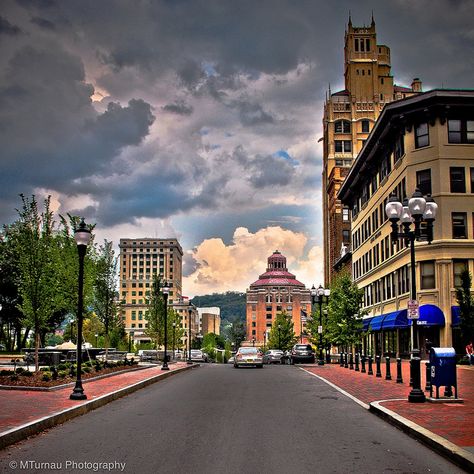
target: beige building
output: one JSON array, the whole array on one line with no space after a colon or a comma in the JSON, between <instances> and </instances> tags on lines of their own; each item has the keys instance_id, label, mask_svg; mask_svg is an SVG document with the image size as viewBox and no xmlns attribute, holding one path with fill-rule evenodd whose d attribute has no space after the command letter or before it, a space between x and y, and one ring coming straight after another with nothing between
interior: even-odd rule
<instances>
[{"instance_id":1,"label":"beige building","mask_svg":"<svg viewBox=\"0 0 474 474\"><path fill-rule=\"evenodd\" d=\"M420 318L417 324L419 341L418 346L423 349L426 338L439 346L459 345L457 339L458 309L454 290L460 285L460 272L467 267L474 274L474 91L435 90L386 105L359 155L340 189L338 197L351 211L352 275L357 285L364 290L364 308L370 316L364 320L364 327L374 334L366 341L378 354L405 355L409 352L410 329L407 317L407 303L410 296L410 246L399 240L393 246L390 239L391 227L385 213L385 206L391 194L395 193L400 201L412 195L417 187L424 194L431 194L439 207L434 226L433 242L416 242L416 278L417 298L420 303Z\"/></svg>"},{"instance_id":2,"label":"beige building","mask_svg":"<svg viewBox=\"0 0 474 474\"><path fill-rule=\"evenodd\" d=\"M199 331L202 336L206 335L204 334L213 333L220 336L220 323L221 325L220 308L218 307L204 307L202 308L197 308L199 316Z\"/></svg>"},{"instance_id":3,"label":"beige building","mask_svg":"<svg viewBox=\"0 0 474 474\"><path fill-rule=\"evenodd\" d=\"M181 328L184 329L184 334L181 340L181 346L187 350L189 347L189 343L188 338L190 334L191 343L195 339L199 333L199 314L197 309L190 301L187 297L183 297L173 303L172 307L178 314L181 318ZM188 330L189 324L191 329L190 333L189 332Z\"/></svg>"},{"instance_id":4,"label":"beige building","mask_svg":"<svg viewBox=\"0 0 474 474\"><path fill-rule=\"evenodd\" d=\"M147 319L147 300L150 294L154 274L160 274L162 281L167 281L170 288L168 300L169 306L179 302L182 294L182 261L183 251L177 239L141 238L143 239L120 239L120 298L122 302L121 309L122 318L127 332L133 333L134 342L147 341L151 340L143 333L148 326Z\"/></svg>"},{"instance_id":5,"label":"beige building","mask_svg":"<svg viewBox=\"0 0 474 474\"><path fill-rule=\"evenodd\" d=\"M350 18L345 34L344 55L344 73L345 89L334 93L329 90L324 107L323 124L323 171L322 182L323 204L324 265L325 285L329 285L335 272L335 268L350 264L350 213L337 198L337 194L355 158L361 149L384 106L389 102L407 97L421 91L421 82L415 78L410 88L395 85L391 71L390 48L377 43L375 24L373 17L370 26L354 27Z\"/></svg>"}]
</instances>

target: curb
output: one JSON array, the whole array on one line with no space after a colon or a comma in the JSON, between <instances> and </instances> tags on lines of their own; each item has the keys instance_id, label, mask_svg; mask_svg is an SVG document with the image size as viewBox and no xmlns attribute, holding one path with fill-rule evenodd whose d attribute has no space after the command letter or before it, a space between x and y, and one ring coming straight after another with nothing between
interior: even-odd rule
<instances>
[{"instance_id":1,"label":"curb","mask_svg":"<svg viewBox=\"0 0 474 474\"><path fill-rule=\"evenodd\" d=\"M65 409L34 421L11 429L0 434L0 450L10 445L50 428L81 415L82 415L147 386L176 374L199 367L199 363L191 366L186 366L169 372L161 373L131 385L101 396L75 407Z\"/></svg>"},{"instance_id":2,"label":"curb","mask_svg":"<svg viewBox=\"0 0 474 474\"><path fill-rule=\"evenodd\" d=\"M440 436L405 418L395 412L386 408L381 405L385 400L370 402L370 411L423 443L450 460L454 463L470 472L474 472L474 454L473 454Z\"/></svg>"}]
</instances>

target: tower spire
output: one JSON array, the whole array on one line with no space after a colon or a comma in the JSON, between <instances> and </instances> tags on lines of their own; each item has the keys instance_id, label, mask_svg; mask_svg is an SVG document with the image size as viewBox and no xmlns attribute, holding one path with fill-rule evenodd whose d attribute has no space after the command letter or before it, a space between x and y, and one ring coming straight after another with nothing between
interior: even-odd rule
<instances>
[{"instance_id":1,"label":"tower spire","mask_svg":"<svg viewBox=\"0 0 474 474\"><path fill-rule=\"evenodd\" d=\"M349 9L349 16L348 25L350 29L352 27L351 12Z\"/></svg>"},{"instance_id":2,"label":"tower spire","mask_svg":"<svg viewBox=\"0 0 474 474\"><path fill-rule=\"evenodd\" d=\"M371 26L374 27L375 25L374 14L372 9L371 24Z\"/></svg>"}]
</instances>

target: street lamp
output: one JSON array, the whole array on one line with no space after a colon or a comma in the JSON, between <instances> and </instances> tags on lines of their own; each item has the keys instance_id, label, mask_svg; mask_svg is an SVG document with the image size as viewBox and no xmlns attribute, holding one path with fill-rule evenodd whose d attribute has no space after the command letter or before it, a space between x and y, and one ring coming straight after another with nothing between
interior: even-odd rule
<instances>
[{"instance_id":1,"label":"street lamp","mask_svg":"<svg viewBox=\"0 0 474 474\"><path fill-rule=\"evenodd\" d=\"M70 399L75 400L83 400L87 399L82 386L81 374L82 356L82 338L83 308L83 287L84 265L84 260L88 245L91 239L91 232L86 226L84 219L82 219L77 229L75 229L74 236L78 251L79 262L78 281L78 296L77 319L77 351L76 360L77 366L76 381L74 389L70 396Z\"/></svg>"},{"instance_id":2,"label":"street lamp","mask_svg":"<svg viewBox=\"0 0 474 474\"><path fill-rule=\"evenodd\" d=\"M98 345L98 333L96 333L95 336L95 342L96 342L95 346L97 349Z\"/></svg>"},{"instance_id":3,"label":"street lamp","mask_svg":"<svg viewBox=\"0 0 474 474\"><path fill-rule=\"evenodd\" d=\"M412 305L418 307L416 287L415 250L415 241L426 240L430 244L433 239L433 223L436 217L437 209L437 205L430 195L425 198L417 187L414 193L409 200L405 199L403 203L399 202L396 194L392 194L385 208L386 214L391 223L391 238L392 244L398 239L405 239L405 242L409 241L410 245L411 287L411 295ZM416 322L417 318L412 320L411 337L411 348L410 375L412 382L412 389L408 397L408 401L416 403L425 402L426 398L421 387L421 381L420 362ZM426 236L421 236L421 224L423 221L427 223ZM403 232L399 231L398 221L401 220L403 227ZM414 223L414 230L411 229L411 223Z\"/></svg>"},{"instance_id":4,"label":"street lamp","mask_svg":"<svg viewBox=\"0 0 474 474\"><path fill-rule=\"evenodd\" d=\"M280 336L281 330L281 324L278 324L278 349L281 350L281 340Z\"/></svg>"},{"instance_id":5,"label":"street lamp","mask_svg":"<svg viewBox=\"0 0 474 474\"><path fill-rule=\"evenodd\" d=\"M173 328L173 361L175 358L175 335L176 327L176 323L174 320L172 324Z\"/></svg>"},{"instance_id":6,"label":"street lamp","mask_svg":"<svg viewBox=\"0 0 474 474\"><path fill-rule=\"evenodd\" d=\"M253 337L252 341L252 345L254 348L255 344L255 337Z\"/></svg>"},{"instance_id":7,"label":"street lamp","mask_svg":"<svg viewBox=\"0 0 474 474\"><path fill-rule=\"evenodd\" d=\"M316 297L319 307L319 324L318 328L319 338L319 352L318 365L324 365L325 363L323 353L323 338L322 313L322 309L323 301L327 303L330 294L330 290L322 287L320 284L317 290L313 284L310 292L312 300L312 305L314 305L316 301Z\"/></svg>"},{"instance_id":8,"label":"street lamp","mask_svg":"<svg viewBox=\"0 0 474 474\"><path fill-rule=\"evenodd\" d=\"M263 350L265 353L266 349L266 331L264 331L263 334L263 343L264 341Z\"/></svg>"},{"instance_id":9,"label":"street lamp","mask_svg":"<svg viewBox=\"0 0 474 474\"><path fill-rule=\"evenodd\" d=\"M191 306L188 310L188 357L187 364L192 364L191 357L191 320L192 310Z\"/></svg>"},{"instance_id":10,"label":"street lamp","mask_svg":"<svg viewBox=\"0 0 474 474\"><path fill-rule=\"evenodd\" d=\"M168 340L167 339L167 313L168 299L168 295L170 290L168 285L165 281L162 288L162 291L164 299L164 361L161 370L169 370L168 364L167 347Z\"/></svg>"}]
</instances>

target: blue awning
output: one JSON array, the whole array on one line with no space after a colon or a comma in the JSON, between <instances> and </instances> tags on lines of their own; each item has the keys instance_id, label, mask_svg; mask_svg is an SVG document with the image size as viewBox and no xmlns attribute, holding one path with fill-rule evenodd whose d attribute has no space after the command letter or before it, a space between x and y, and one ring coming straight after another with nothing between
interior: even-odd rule
<instances>
[{"instance_id":1,"label":"blue awning","mask_svg":"<svg viewBox=\"0 0 474 474\"><path fill-rule=\"evenodd\" d=\"M370 329L374 331L378 331L382 329L382 324L385 317L385 315L381 315L379 316L375 316L370 323Z\"/></svg>"},{"instance_id":2,"label":"blue awning","mask_svg":"<svg viewBox=\"0 0 474 474\"><path fill-rule=\"evenodd\" d=\"M366 317L368 318L364 318L362 322L363 322L362 332L363 331L368 331L369 329L369 325L373 318L374 317Z\"/></svg>"},{"instance_id":3,"label":"blue awning","mask_svg":"<svg viewBox=\"0 0 474 474\"><path fill-rule=\"evenodd\" d=\"M440 308L435 305L428 304L426 305L420 306L420 317L417 321L417 325L428 326L445 326L445 318L443 313ZM412 325L411 320L410 320L409 325Z\"/></svg>"},{"instance_id":4,"label":"blue awning","mask_svg":"<svg viewBox=\"0 0 474 474\"><path fill-rule=\"evenodd\" d=\"M452 327L456 327L460 325L461 316L460 315L460 307L458 306L452 306L451 309L451 323Z\"/></svg>"},{"instance_id":5,"label":"blue awning","mask_svg":"<svg viewBox=\"0 0 474 474\"><path fill-rule=\"evenodd\" d=\"M400 310L390 313L386 314L381 327L382 330L387 330L391 329L404 328L408 327L407 311L405 308L404 310Z\"/></svg>"}]
</instances>

